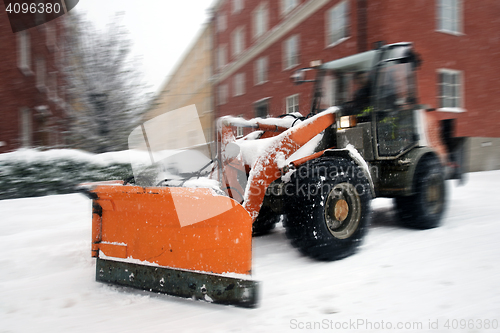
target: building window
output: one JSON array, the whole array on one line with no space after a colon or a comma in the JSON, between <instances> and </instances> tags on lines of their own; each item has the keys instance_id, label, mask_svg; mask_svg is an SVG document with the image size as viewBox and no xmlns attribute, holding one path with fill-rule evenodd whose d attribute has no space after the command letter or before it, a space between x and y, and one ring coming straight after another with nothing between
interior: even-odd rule
<instances>
[{"instance_id":1,"label":"building window","mask_svg":"<svg viewBox=\"0 0 500 333\"><path fill-rule=\"evenodd\" d=\"M233 79L233 96L240 96L244 94L245 92L245 73L238 73L240 74L236 74Z\"/></svg>"},{"instance_id":2,"label":"building window","mask_svg":"<svg viewBox=\"0 0 500 333\"><path fill-rule=\"evenodd\" d=\"M51 72L53 73L49 73L48 92L48 96L50 100L55 101L57 100L57 72Z\"/></svg>"},{"instance_id":3,"label":"building window","mask_svg":"<svg viewBox=\"0 0 500 333\"><path fill-rule=\"evenodd\" d=\"M31 113L30 109L26 108L22 108L20 111L20 125L21 143L22 147L26 148L32 146L32 122Z\"/></svg>"},{"instance_id":4,"label":"building window","mask_svg":"<svg viewBox=\"0 0 500 333\"><path fill-rule=\"evenodd\" d=\"M226 30L227 26L227 18L225 14L223 13L221 13L217 18L217 28L218 32L222 32Z\"/></svg>"},{"instance_id":5,"label":"building window","mask_svg":"<svg viewBox=\"0 0 500 333\"><path fill-rule=\"evenodd\" d=\"M238 138L243 137L244 133L243 131L243 127L237 126L236 129L236 137Z\"/></svg>"},{"instance_id":6,"label":"building window","mask_svg":"<svg viewBox=\"0 0 500 333\"><path fill-rule=\"evenodd\" d=\"M225 104L227 103L228 95L228 85L226 84L222 85L220 85L218 89L218 104L221 105Z\"/></svg>"},{"instance_id":7,"label":"building window","mask_svg":"<svg viewBox=\"0 0 500 333\"><path fill-rule=\"evenodd\" d=\"M349 23L348 12L349 10L347 1L343 1L327 11L326 14L326 45L331 46L335 45L342 41L343 39L348 37L348 27Z\"/></svg>"},{"instance_id":8,"label":"building window","mask_svg":"<svg viewBox=\"0 0 500 333\"><path fill-rule=\"evenodd\" d=\"M55 46L56 42L56 28L55 23L51 22L49 23L45 23L46 41L46 46L50 49L48 50L53 50Z\"/></svg>"},{"instance_id":9,"label":"building window","mask_svg":"<svg viewBox=\"0 0 500 333\"><path fill-rule=\"evenodd\" d=\"M218 58L217 60L218 64L218 68L221 68L227 64L227 46L225 45L220 45L218 49Z\"/></svg>"},{"instance_id":10,"label":"building window","mask_svg":"<svg viewBox=\"0 0 500 333\"><path fill-rule=\"evenodd\" d=\"M241 11L244 7L244 3L242 2L245 0L233 0L232 3L232 12L233 14L237 14L241 12Z\"/></svg>"},{"instance_id":11,"label":"building window","mask_svg":"<svg viewBox=\"0 0 500 333\"><path fill-rule=\"evenodd\" d=\"M18 66L25 75L31 74L31 57L30 38L30 34L26 31L22 31L16 34L19 36L17 37L18 49Z\"/></svg>"},{"instance_id":12,"label":"building window","mask_svg":"<svg viewBox=\"0 0 500 333\"><path fill-rule=\"evenodd\" d=\"M265 98L254 103L254 109L255 115L256 117L265 118L268 116L269 112L269 102L270 98Z\"/></svg>"},{"instance_id":13,"label":"building window","mask_svg":"<svg viewBox=\"0 0 500 333\"><path fill-rule=\"evenodd\" d=\"M254 38L257 38L264 34L268 29L268 23L269 18L268 7L267 3L261 3L256 9L253 13L253 34Z\"/></svg>"},{"instance_id":14,"label":"building window","mask_svg":"<svg viewBox=\"0 0 500 333\"><path fill-rule=\"evenodd\" d=\"M299 112L299 94L296 94L286 97L286 113L288 114L292 113Z\"/></svg>"},{"instance_id":15,"label":"building window","mask_svg":"<svg viewBox=\"0 0 500 333\"><path fill-rule=\"evenodd\" d=\"M439 109L442 111L452 111L459 112L463 111L462 92L462 72L454 70L444 69L439 69L438 72L438 87Z\"/></svg>"},{"instance_id":16,"label":"building window","mask_svg":"<svg viewBox=\"0 0 500 333\"><path fill-rule=\"evenodd\" d=\"M46 74L45 59L43 58L38 58L36 61L36 86L39 91L45 91L46 83Z\"/></svg>"},{"instance_id":17,"label":"building window","mask_svg":"<svg viewBox=\"0 0 500 333\"><path fill-rule=\"evenodd\" d=\"M285 15L292 11L298 4L298 0L281 0L281 9L282 15Z\"/></svg>"},{"instance_id":18,"label":"building window","mask_svg":"<svg viewBox=\"0 0 500 333\"><path fill-rule=\"evenodd\" d=\"M462 14L462 0L437 0L437 22L438 30L446 32L456 33L460 34L462 31L461 25L462 26L461 18Z\"/></svg>"},{"instance_id":19,"label":"building window","mask_svg":"<svg viewBox=\"0 0 500 333\"><path fill-rule=\"evenodd\" d=\"M235 29L232 35L232 52L233 56L236 56L242 53L245 47L244 42L244 27L240 27L236 29Z\"/></svg>"},{"instance_id":20,"label":"building window","mask_svg":"<svg viewBox=\"0 0 500 333\"><path fill-rule=\"evenodd\" d=\"M239 138L243 136L244 134L244 128L240 126L237 126L236 129L236 137ZM237 117L243 119L241 114Z\"/></svg>"},{"instance_id":21,"label":"building window","mask_svg":"<svg viewBox=\"0 0 500 333\"><path fill-rule=\"evenodd\" d=\"M261 84L267 82L268 62L268 58L266 57L261 57L255 61L254 65L255 81L255 85Z\"/></svg>"},{"instance_id":22,"label":"building window","mask_svg":"<svg viewBox=\"0 0 500 333\"><path fill-rule=\"evenodd\" d=\"M283 65L284 69L289 69L299 64L299 37L298 35L294 35L287 39L284 43L283 48L284 48L283 55L284 53Z\"/></svg>"}]
</instances>

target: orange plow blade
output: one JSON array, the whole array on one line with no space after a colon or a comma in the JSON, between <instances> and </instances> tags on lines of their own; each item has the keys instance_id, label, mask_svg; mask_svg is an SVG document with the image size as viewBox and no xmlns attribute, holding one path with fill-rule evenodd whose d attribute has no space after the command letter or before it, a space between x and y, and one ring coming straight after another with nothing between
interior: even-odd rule
<instances>
[{"instance_id":1,"label":"orange plow blade","mask_svg":"<svg viewBox=\"0 0 500 333\"><path fill-rule=\"evenodd\" d=\"M96 278L101 281L165 293L177 296L207 300L211 302L249 307L255 306L257 301L257 283L245 278L234 278L235 274L249 275L251 271L252 221L248 213L240 204L228 197L219 195L207 188L163 187L147 187L101 184L97 183L90 186L86 191L93 200L92 247L92 255L98 258Z\"/></svg>"}]
</instances>

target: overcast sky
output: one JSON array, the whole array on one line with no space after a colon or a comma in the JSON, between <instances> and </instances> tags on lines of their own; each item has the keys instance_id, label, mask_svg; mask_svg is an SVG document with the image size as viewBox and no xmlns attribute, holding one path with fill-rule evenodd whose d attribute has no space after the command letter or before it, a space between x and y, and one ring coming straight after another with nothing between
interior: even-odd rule
<instances>
[{"instance_id":1,"label":"overcast sky","mask_svg":"<svg viewBox=\"0 0 500 333\"><path fill-rule=\"evenodd\" d=\"M87 19L95 23L98 28L104 28L111 20L116 12L124 12L123 23L129 31L133 44L133 54L141 57L142 69L146 82L152 86L151 91L156 92L167 78L168 75L198 34L203 24L207 22L209 17L209 9L215 0L80 0L74 10L86 14Z\"/></svg>"}]
</instances>

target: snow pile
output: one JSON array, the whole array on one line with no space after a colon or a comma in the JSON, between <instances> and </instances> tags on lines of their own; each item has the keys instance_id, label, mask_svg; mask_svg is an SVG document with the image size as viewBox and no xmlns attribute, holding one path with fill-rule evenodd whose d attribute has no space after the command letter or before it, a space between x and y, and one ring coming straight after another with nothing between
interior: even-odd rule
<instances>
[{"instance_id":1,"label":"snow pile","mask_svg":"<svg viewBox=\"0 0 500 333\"><path fill-rule=\"evenodd\" d=\"M186 181L182 184L183 187L196 188L207 188L211 189L213 194L216 195L226 195L221 189L221 185L219 181L205 177L199 177L201 178L196 178L190 179Z\"/></svg>"},{"instance_id":2,"label":"snow pile","mask_svg":"<svg viewBox=\"0 0 500 333\"><path fill-rule=\"evenodd\" d=\"M286 164L288 164L294 161L310 155L314 153L316 148L322 139L324 134L320 133L314 137L308 142L301 147L295 152L286 160Z\"/></svg>"},{"instance_id":3,"label":"snow pile","mask_svg":"<svg viewBox=\"0 0 500 333\"><path fill-rule=\"evenodd\" d=\"M128 164L132 160L137 162L148 163L150 162L150 156L148 152L142 151L131 151L127 150L95 154L75 149L52 149L48 150L32 149L27 149L23 148L12 152L0 154L0 162L21 162L25 163L44 162L50 162L56 160L68 160L72 161L97 164L103 166L114 164Z\"/></svg>"},{"instance_id":4,"label":"snow pile","mask_svg":"<svg viewBox=\"0 0 500 333\"><path fill-rule=\"evenodd\" d=\"M132 172L128 160L128 155L127 151L101 154L97 155L77 150L65 149L58 149L43 151L35 149L22 149L15 152L0 154L0 199L40 196L50 194L58 194L71 193L75 191L75 186L80 183L127 178Z\"/></svg>"},{"instance_id":5,"label":"snow pile","mask_svg":"<svg viewBox=\"0 0 500 333\"><path fill-rule=\"evenodd\" d=\"M277 137L272 137L268 138L254 140L250 140L240 139L236 140L236 144L240 147L241 152L243 161L246 165L253 166L259 157L263 155L270 146L275 142Z\"/></svg>"},{"instance_id":6,"label":"snow pile","mask_svg":"<svg viewBox=\"0 0 500 333\"><path fill-rule=\"evenodd\" d=\"M302 114L295 112L281 118L255 118L248 120L238 117L227 116L220 118L225 121L233 126L244 127L251 127L256 128L259 124L289 128L298 124L301 122L300 118L303 118Z\"/></svg>"},{"instance_id":7,"label":"snow pile","mask_svg":"<svg viewBox=\"0 0 500 333\"><path fill-rule=\"evenodd\" d=\"M80 150L72 149L53 149L49 150L29 149L19 149L19 150L12 152L0 154L0 162L22 162L26 163L43 162L48 162L56 160L69 160L77 162L93 163L96 164L105 165L125 163L129 163L130 159L127 151L110 152L99 154L94 154Z\"/></svg>"}]
</instances>

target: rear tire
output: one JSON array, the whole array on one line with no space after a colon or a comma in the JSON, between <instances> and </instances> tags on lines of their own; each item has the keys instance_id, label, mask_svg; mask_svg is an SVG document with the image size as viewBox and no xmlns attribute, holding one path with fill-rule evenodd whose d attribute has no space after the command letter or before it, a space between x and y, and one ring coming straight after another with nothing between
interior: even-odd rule
<instances>
[{"instance_id":1,"label":"rear tire","mask_svg":"<svg viewBox=\"0 0 500 333\"><path fill-rule=\"evenodd\" d=\"M277 214L278 213L273 212L271 208L263 205L256 220L253 222L252 229L252 236L260 236L265 235L275 228L276 223L280 221L281 215Z\"/></svg>"},{"instance_id":2,"label":"rear tire","mask_svg":"<svg viewBox=\"0 0 500 333\"><path fill-rule=\"evenodd\" d=\"M397 214L401 224L407 227L415 229L427 229L434 228L440 225L446 204L446 191L443 168L435 155L425 156L418 162L413 182L414 190L414 195L395 198Z\"/></svg>"},{"instance_id":3,"label":"rear tire","mask_svg":"<svg viewBox=\"0 0 500 333\"><path fill-rule=\"evenodd\" d=\"M371 209L370 205L371 195L370 184L363 171L355 162L347 158L335 157L322 157L300 166L292 176L285 193L287 218L284 223L287 236L293 245L306 255L321 260L333 261L344 258L354 253L360 244L365 233L371 217Z\"/></svg>"}]
</instances>

